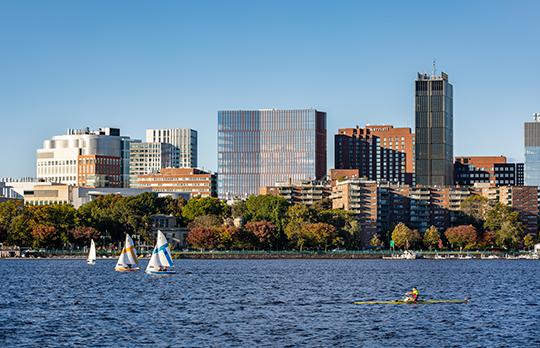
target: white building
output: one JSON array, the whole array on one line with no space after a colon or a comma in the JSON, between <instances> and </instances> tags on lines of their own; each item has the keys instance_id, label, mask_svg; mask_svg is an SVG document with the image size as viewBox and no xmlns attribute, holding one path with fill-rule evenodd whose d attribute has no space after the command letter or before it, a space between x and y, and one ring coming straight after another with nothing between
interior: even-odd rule
<instances>
[{"instance_id":1,"label":"white building","mask_svg":"<svg viewBox=\"0 0 540 348\"><path fill-rule=\"evenodd\" d=\"M137 187L137 179L139 175L151 174L159 172L163 168L178 168L179 164L179 155L177 146L167 143L163 143L141 142L137 143L133 142L130 147L130 163L129 167L130 173L130 187Z\"/></svg>"},{"instance_id":2,"label":"white building","mask_svg":"<svg viewBox=\"0 0 540 348\"><path fill-rule=\"evenodd\" d=\"M126 148L129 149L130 138L121 136L118 128L101 128L95 131L86 128L84 129L71 129L64 135L58 135L44 141L43 148L37 150L37 178L44 181L62 183L70 185L89 186L122 187L126 179L128 163L126 157Z\"/></svg>"},{"instance_id":3,"label":"white building","mask_svg":"<svg viewBox=\"0 0 540 348\"><path fill-rule=\"evenodd\" d=\"M173 145L178 148L179 156L179 167L184 168L194 168L198 166L197 141L197 131L187 128L174 128L170 129L146 129L146 142L157 143L168 143Z\"/></svg>"}]
</instances>

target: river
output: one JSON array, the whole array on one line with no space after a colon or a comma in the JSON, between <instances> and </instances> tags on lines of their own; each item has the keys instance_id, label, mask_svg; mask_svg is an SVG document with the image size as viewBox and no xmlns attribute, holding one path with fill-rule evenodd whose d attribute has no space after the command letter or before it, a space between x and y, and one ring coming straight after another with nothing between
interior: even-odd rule
<instances>
[{"instance_id":1,"label":"river","mask_svg":"<svg viewBox=\"0 0 540 348\"><path fill-rule=\"evenodd\" d=\"M114 260L99 260L95 266L89 266L82 260L43 260L0 260L0 347L31 346L35 347L62 346L120 347L127 346L186 346L193 347L258 346L281 347L285 346L392 347L407 346L540 347L540 262L525 260L294 260L176 260L178 275L162 278L149 277L142 272L128 274L114 272ZM388 300L397 298L415 285L424 298L445 299L470 297L470 304L396 305L363 306L350 304L355 300Z\"/></svg>"}]
</instances>

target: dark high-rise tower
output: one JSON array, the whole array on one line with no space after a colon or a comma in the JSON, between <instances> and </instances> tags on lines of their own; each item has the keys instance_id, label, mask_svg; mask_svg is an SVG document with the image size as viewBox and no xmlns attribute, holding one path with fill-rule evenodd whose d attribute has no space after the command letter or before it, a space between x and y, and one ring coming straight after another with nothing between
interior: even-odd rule
<instances>
[{"instance_id":1,"label":"dark high-rise tower","mask_svg":"<svg viewBox=\"0 0 540 348\"><path fill-rule=\"evenodd\" d=\"M415 94L416 162L415 168L416 174L416 184L423 185L453 185L453 87L448 81L448 75L442 72L440 76L424 74L419 74L415 84Z\"/></svg>"}]
</instances>

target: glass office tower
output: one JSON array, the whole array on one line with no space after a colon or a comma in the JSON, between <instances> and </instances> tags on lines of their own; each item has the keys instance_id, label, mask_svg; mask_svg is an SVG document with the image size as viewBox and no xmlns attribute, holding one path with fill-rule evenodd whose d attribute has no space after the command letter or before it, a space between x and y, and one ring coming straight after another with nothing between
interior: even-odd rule
<instances>
[{"instance_id":1,"label":"glass office tower","mask_svg":"<svg viewBox=\"0 0 540 348\"><path fill-rule=\"evenodd\" d=\"M218 196L223 199L244 198L253 194L258 194L261 187L273 185L278 182L322 179L326 174L326 113L313 109L291 110L270 110L218 111Z\"/></svg>"},{"instance_id":2,"label":"glass office tower","mask_svg":"<svg viewBox=\"0 0 540 348\"><path fill-rule=\"evenodd\" d=\"M453 185L453 87L448 81L448 75L443 72L439 76L424 74L419 74L415 86L415 111L416 143L415 147L416 155L415 171L416 185Z\"/></svg>"},{"instance_id":3,"label":"glass office tower","mask_svg":"<svg viewBox=\"0 0 540 348\"><path fill-rule=\"evenodd\" d=\"M525 186L540 186L540 113L535 113L533 116L533 122L525 122L524 127L525 162Z\"/></svg>"}]
</instances>

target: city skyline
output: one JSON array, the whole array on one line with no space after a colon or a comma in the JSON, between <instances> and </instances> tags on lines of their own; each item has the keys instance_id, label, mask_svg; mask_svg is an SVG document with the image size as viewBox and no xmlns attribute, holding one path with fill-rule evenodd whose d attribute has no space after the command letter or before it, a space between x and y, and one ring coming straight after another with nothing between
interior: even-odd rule
<instances>
[{"instance_id":1,"label":"city skyline","mask_svg":"<svg viewBox=\"0 0 540 348\"><path fill-rule=\"evenodd\" d=\"M45 139L68 128L118 127L130 138L143 139L146 128L190 128L199 131L199 167L217 170L217 121L215 115L218 110L275 108L285 109L314 108L328 112L328 168L334 163L332 135L340 128L368 124L386 124L414 128L414 79L417 72L430 71L433 59L437 59L437 70L449 72L454 88L454 156L505 155L510 161L523 162L524 156L522 124L540 110L538 103L540 71L536 62L539 50L534 38L540 34L534 16L540 6L534 2L522 2L522 6L487 2L448 7L441 4L416 3L354 4L295 3L251 4L236 2L209 6L190 4L169 4L159 9L138 2L127 13L122 5L109 4L109 15L102 15L102 3L67 5L61 2L46 5L37 2L23 4L13 3L5 6L10 16L0 23L0 37L6 38L5 54L1 55L0 112L4 124L9 127L0 140L1 177L35 176L35 151ZM245 27L245 20L252 24L273 20L275 25ZM421 17L422 25L411 24L410 17ZM226 19L219 16L226 5L230 16ZM313 18L324 19L323 24L312 26ZM151 9L156 16L146 16ZM444 18L436 15L444 10ZM299 54L311 50L311 55Z\"/></svg>"}]
</instances>

